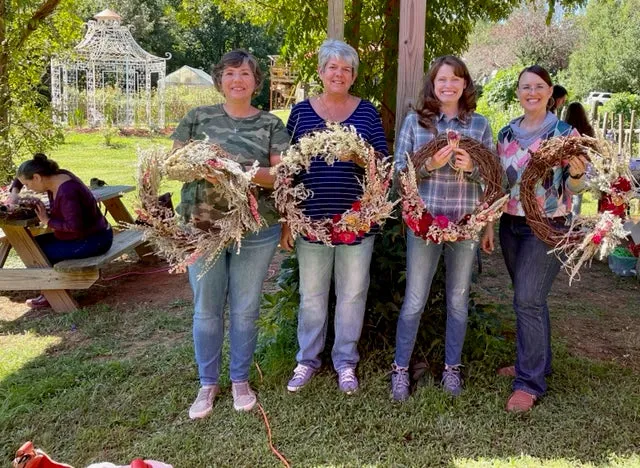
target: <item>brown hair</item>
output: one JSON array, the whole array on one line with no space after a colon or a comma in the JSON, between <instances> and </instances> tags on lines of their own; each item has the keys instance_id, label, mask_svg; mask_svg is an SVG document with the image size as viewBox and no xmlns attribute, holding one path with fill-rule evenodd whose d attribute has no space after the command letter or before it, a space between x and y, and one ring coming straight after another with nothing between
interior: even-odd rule
<instances>
[{"instance_id":1,"label":"brown hair","mask_svg":"<svg viewBox=\"0 0 640 468\"><path fill-rule=\"evenodd\" d=\"M211 75L216 89L222 93L222 75L224 70L229 67L239 67L245 63L248 64L254 76L256 87L254 94L259 93L262 87L264 78L257 59L250 53L243 49L235 49L223 55L220 61L211 67Z\"/></svg>"},{"instance_id":2,"label":"brown hair","mask_svg":"<svg viewBox=\"0 0 640 468\"><path fill-rule=\"evenodd\" d=\"M435 59L425 76L423 87L420 95L419 102L416 108L419 124L426 129L436 133L435 124L436 118L440 112L440 107L441 103L435 95L434 82L436 76L440 68L444 65L448 65L452 67L455 75L464 79L466 84L458 103L459 109L459 113L458 118L463 121L467 120L476 108L476 92L475 87L467 67L462 60L455 56L447 55Z\"/></svg>"},{"instance_id":3,"label":"brown hair","mask_svg":"<svg viewBox=\"0 0 640 468\"><path fill-rule=\"evenodd\" d=\"M586 135L591 137L595 137L595 133L593 127L589 123L585 109L579 102L573 102L568 105L566 115L564 120L574 128L582 135Z\"/></svg>"},{"instance_id":4,"label":"brown hair","mask_svg":"<svg viewBox=\"0 0 640 468\"><path fill-rule=\"evenodd\" d=\"M548 71L544 68L538 65L533 65L523 69L518 76L517 85L519 88L519 83L521 78L524 73L531 73L536 75L542 79L547 85L553 88L553 83L550 75ZM552 95L547 102L546 106L547 110L551 110L555 104L555 100Z\"/></svg>"},{"instance_id":5,"label":"brown hair","mask_svg":"<svg viewBox=\"0 0 640 468\"><path fill-rule=\"evenodd\" d=\"M34 175L38 174L41 176L51 176L59 173L59 165L55 161L48 159L46 155L42 153L35 153L33 158L22 163L18 168L16 176L29 180L33 179Z\"/></svg>"}]
</instances>

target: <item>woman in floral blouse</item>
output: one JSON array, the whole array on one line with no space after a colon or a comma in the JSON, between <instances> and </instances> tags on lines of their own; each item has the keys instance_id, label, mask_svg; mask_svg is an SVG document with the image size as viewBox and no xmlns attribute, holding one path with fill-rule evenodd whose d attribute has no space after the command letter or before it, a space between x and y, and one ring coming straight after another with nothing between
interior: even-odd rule
<instances>
[{"instance_id":1,"label":"woman in floral blouse","mask_svg":"<svg viewBox=\"0 0 640 468\"><path fill-rule=\"evenodd\" d=\"M513 384L513 392L506 405L507 411L528 411L547 388L545 378L551 371L550 321L547 298L554 280L560 269L560 261L553 255L548 254L549 247L534 235L527 222L520 198L520 187L522 175L534 152L539 148L542 141L552 138L579 134L570 126L551 113L553 85L548 72L542 67L535 65L526 68L520 73L516 93L525 114L511 122L498 133L498 155L506 172L510 193L510 199L500 220L499 234L502 251L514 288L514 307L516 315L517 351L515 366L499 369L498 374L515 377ZM554 167L550 176L536 186L536 197L540 207L553 224L564 224L570 211L571 195L583 190L586 161L582 158L574 158L567 166ZM489 226L484 233L481 244L486 253L493 251L494 243L493 227Z\"/></svg>"}]
</instances>

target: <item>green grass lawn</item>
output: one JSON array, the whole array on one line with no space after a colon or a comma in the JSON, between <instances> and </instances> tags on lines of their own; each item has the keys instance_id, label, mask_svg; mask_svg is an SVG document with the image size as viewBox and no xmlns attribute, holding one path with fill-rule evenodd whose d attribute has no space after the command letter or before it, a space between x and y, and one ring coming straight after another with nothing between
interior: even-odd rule
<instances>
[{"instance_id":1,"label":"green grass lawn","mask_svg":"<svg viewBox=\"0 0 640 468\"><path fill-rule=\"evenodd\" d=\"M8 320L0 318L0 459L9 461L23 441L32 440L58 460L80 467L99 461L125 463L138 456L163 460L178 468L226 466L279 466L279 462L268 448L265 428L259 412L237 413L233 411L228 378L222 378L223 392L209 418L195 422L188 420L187 411L198 389L191 337L191 305L180 301L162 306L138 305L122 309L99 305L72 313L37 315ZM293 345L268 351L281 359L278 365L262 363L266 371L263 380L254 368L251 377L270 422L276 447L296 466L369 466L544 467L640 466L640 375L612 363L599 363L571 355L559 340L555 340L555 366L548 396L527 415L506 414L503 407L510 390L510 380L495 376L491 363L497 356L486 355L486 361L464 369L469 378L461 398L448 399L431 379L422 382L414 396L405 404L393 404L389 397L388 366L393 358L390 349L382 349L375 355L365 355L359 369L362 387L358 394L348 397L337 392L334 372L324 369L302 393L289 395L284 386L295 363ZM65 143L50 155L85 180L96 176L112 184L134 184L136 148L156 144L170 147L169 139L116 138L119 148L106 148L100 134L69 134ZM225 351L224 375L228 375Z\"/></svg>"}]
</instances>

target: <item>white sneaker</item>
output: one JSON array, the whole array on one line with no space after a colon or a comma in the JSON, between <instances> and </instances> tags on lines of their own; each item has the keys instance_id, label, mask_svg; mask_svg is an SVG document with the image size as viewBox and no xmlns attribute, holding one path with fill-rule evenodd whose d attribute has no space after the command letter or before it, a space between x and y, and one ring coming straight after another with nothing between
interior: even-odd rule
<instances>
[{"instance_id":1,"label":"white sneaker","mask_svg":"<svg viewBox=\"0 0 640 468\"><path fill-rule=\"evenodd\" d=\"M220 393L220 389L218 385L214 385L210 386L204 386L200 388L196 399L189 409L189 415L190 419L196 419L203 418L211 412L213 408L213 402L216 396Z\"/></svg>"},{"instance_id":2,"label":"white sneaker","mask_svg":"<svg viewBox=\"0 0 640 468\"><path fill-rule=\"evenodd\" d=\"M242 382L232 383L232 393L234 404L234 409L237 411L247 411L252 410L256 403L257 403L257 399L256 395L250 387L248 381Z\"/></svg>"}]
</instances>

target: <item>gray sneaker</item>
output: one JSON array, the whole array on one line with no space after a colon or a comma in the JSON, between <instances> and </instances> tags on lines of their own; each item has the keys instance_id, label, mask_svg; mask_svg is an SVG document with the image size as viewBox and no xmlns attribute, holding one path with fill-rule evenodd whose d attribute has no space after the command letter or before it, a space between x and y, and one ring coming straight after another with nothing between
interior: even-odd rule
<instances>
[{"instance_id":1,"label":"gray sneaker","mask_svg":"<svg viewBox=\"0 0 640 468\"><path fill-rule=\"evenodd\" d=\"M408 367L400 367L394 362L392 365L391 385L392 397L394 401L404 401L409 398L410 392L410 380Z\"/></svg>"},{"instance_id":2,"label":"gray sneaker","mask_svg":"<svg viewBox=\"0 0 640 468\"><path fill-rule=\"evenodd\" d=\"M258 399L246 380L245 382L233 382L232 386L233 406L236 411L248 411L253 409Z\"/></svg>"},{"instance_id":3,"label":"gray sneaker","mask_svg":"<svg viewBox=\"0 0 640 468\"><path fill-rule=\"evenodd\" d=\"M218 385L213 385L211 386L204 386L200 388L196 399L189 409L189 415L190 419L198 419L206 416L213 410L213 402L216 396L220 393L220 389Z\"/></svg>"},{"instance_id":4,"label":"gray sneaker","mask_svg":"<svg viewBox=\"0 0 640 468\"><path fill-rule=\"evenodd\" d=\"M459 366L445 366L445 370L443 371L441 385L442 383L443 390L451 395L456 397L460 395L462 391L462 379Z\"/></svg>"},{"instance_id":5,"label":"gray sneaker","mask_svg":"<svg viewBox=\"0 0 640 468\"><path fill-rule=\"evenodd\" d=\"M355 369L347 367L338 370L338 385L340 390L348 395L355 393L358 389L359 385L358 380L355 374Z\"/></svg>"},{"instance_id":6,"label":"gray sneaker","mask_svg":"<svg viewBox=\"0 0 640 468\"><path fill-rule=\"evenodd\" d=\"M287 385L287 390L291 392L296 392L302 388L310 381L316 371L312 368L303 364L298 364L293 372L293 377L289 381Z\"/></svg>"}]
</instances>

